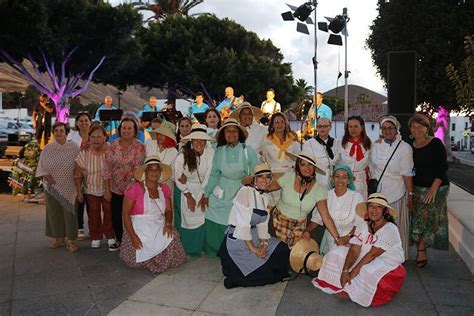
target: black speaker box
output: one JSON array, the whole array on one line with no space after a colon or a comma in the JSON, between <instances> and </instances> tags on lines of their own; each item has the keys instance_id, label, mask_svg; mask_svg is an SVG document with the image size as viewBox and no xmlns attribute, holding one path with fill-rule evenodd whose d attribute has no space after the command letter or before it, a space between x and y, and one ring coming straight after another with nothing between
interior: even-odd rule
<instances>
[{"instance_id":1,"label":"black speaker box","mask_svg":"<svg viewBox=\"0 0 474 316\"><path fill-rule=\"evenodd\" d=\"M403 139L408 141L409 130L407 124L409 118L415 113L416 105L416 61L417 55L415 51L394 51L388 53L388 108L389 114L397 117L401 124L401 131Z\"/></svg>"}]
</instances>

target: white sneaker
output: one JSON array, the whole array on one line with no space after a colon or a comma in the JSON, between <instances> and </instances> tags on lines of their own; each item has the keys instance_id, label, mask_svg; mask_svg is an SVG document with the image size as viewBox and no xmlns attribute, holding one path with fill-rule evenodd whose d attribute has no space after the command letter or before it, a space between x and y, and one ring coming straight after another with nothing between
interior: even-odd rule
<instances>
[{"instance_id":1,"label":"white sneaker","mask_svg":"<svg viewBox=\"0 0 474 316\"><path fill-rule=\"evenodd\" d=\"M100 240L92 240L91 244L91 248L99 248L100 246Z\"/></svg>"},{"instance_id":2,"label":"white sneaker","mask_svg":"<svg viewBox=\"0 0 474 316\"><path fill-rule=\"evenodd\" d=\"M107 242L108 242L108 246L114 245L116 242L115 238L111 238L113 239L108 239Z\"/></svg>"}]
</instances>

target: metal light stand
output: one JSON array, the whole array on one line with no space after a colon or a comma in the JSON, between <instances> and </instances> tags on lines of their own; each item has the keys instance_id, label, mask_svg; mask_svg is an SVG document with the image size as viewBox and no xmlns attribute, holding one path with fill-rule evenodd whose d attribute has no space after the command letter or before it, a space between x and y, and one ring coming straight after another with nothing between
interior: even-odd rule
<instances>
[{"instance_id":1,"label":"metal light stand","mask_svg":"<svg viewBox=\"0 0 474 316\"><path fill-rule=\"evenodd\" d=\"M347 70L348 61L348 57L347 50L348 52L347 37L347 23L348 23L350 19L348 16L347 12L347 8L343 8L343 15L345 22L345 29L344 36L345 44L344 42L345 50L345 61L344 82L345 87L344 92L344 117L346 122L347 120L349 115L348 104L348 79L350 71Z\"/></svg>"}]
</instances>

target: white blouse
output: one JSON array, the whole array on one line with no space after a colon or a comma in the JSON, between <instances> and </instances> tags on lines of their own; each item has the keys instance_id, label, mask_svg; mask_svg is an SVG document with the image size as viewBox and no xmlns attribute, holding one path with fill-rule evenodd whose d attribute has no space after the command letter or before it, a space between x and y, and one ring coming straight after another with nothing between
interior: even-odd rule
<instances>
[{"instance_id":1,"label":"white blouse","mask_svg":"<svg viewBox=\"0 0 474 316\"><path fill-rule=\"evenodd\" d=\"M247 133L248 131L248 136L245 142L245 144L253 148L257 154L257 156L260 156L260 154L263 148L264 144L264 140L268 132L268 128L258 123L254 120L252 124L250 126L246 127Z\"/></svg>"},{"instance_id":2,"label":"white blouse","mask_svg":"<svg viewBox=\"0 0 474 316\"><path fill-rule=\"evenodd\" d=\"M196 208L194 212L190 211L187 206L187 201L184 194L189 192L197 203L199 202L209 179L214 155L214 149L210 146L205 146L204 150L201 156L197 158L197 169L191 172L189 171L188 167L184 165L184 154L179 152L174 165L174 178L179 179L184 174L187 179L186 183L184 184L177 180L175 182L176 185L181 192L181 206L182 222L181 224L183 228L192 229L199 227L204 223L205 219L204 212L196 204Z\"/></svg>"},{"instance_id":3,"label":"white blouse","mask_svg":"<svg viewBox=\"0 0 474 316\"><path fill-rule=\"evenodd\" d=\"M367 178L365 169L369 166L370 160L370 150L365 149L361 143L361 146L364 157L362 160L358 161L357 162L355 153L351 158L350 152L352 145L351 141L346 144L346 148L342 147L342 142L340 139L337 143L339 159L336 162L344 164L350 167L353 173L354 179L354 183L358 192L365 198L368 196L367 186L366 182Z\"/></svg>"},{"instance_id":4,"label":"white blouse","mask_svg":"<svg viewBox=\"0 0 474 316\"><path fill-rule=\"evenodd\" d=\"M237 193L233 201L233 205L230 212L228 224L235 226L233 236L242 240L252 240L251 229L250 223L254 208L268 211L269 193L264 193L262 194L258 192L253 188L249 186L243 186ZM256 225L258 235L260 239L269 239L268 226L269 217L268 215L265 221Z\"/></svg>"},{"instance_id":5,"label":"white blouse","mask_svg":"<svg viewBox=\"0 0 474 316\"><path fill-rule=\"evenodd\" d=\"M327 201L329 213L334 222L338 231L341 236L347 235L351 231L353 227L364 222L362 218L356 215L355 209L358 204L364 201L360 193L348 189L346 193L339 197L335 194L335 189L328 190L328 197ZM323 226L323 221L319 212L313 212L311 221Z\"/></svg>"},{"instance_id":6,"label":"white blouse","mask_svg":"<svg viewBox=\"0 0 474 316\"><path fill-rule=\"evenodd\" d=\"M333 159L330 158L326 150L326 147L320 144L315 138L312 138L305 142L303 149L305 151L311 153L315 156L317 166L324 171L326 175L317 174L316 177L317 181L327 189L331 187L331 183L332 171L334 170L334 166L336 165L339 154L339 150L338 141L335 139L333 144L332 149L334 155Z\"/></svg>"},{"instance_id":7,"label":"white blouse","mask_svg":"<svg viewBox=\"0 0 474 316\"><path fill-rule=\"evenodd\" d=\"M288 156L284 153L281 154L280 158L278 158L280 151L280 149L266 136L264 142L262 160L269 164L273 172L286 172L294 169L295 161ZM300 152L300 143L297 141L293 141L287 149L287 153L288 152L298 155Z\"/></svg>"},{"instance_id":8,"label":"white blouse","mask_svg":"<svg viewBox=\"0 0 474 316\"><path fill-rule=\"evenodd\" d=\"M372 235L368 229L368 224L365 222L356 227L356 231L353 238L352 237L349 243L362 246L360 254L357 261L364 257L371 249L374 246L382 249L385 251L378 257L388 265L395 267L401 264L405 261L405 258L398 229L395 224L388 222L381 228Z\"/></svg>"},{"instance_id":9,"label":"white blouse","mask_svg":"<svg viewBox=\"0 0 474 316\"><path fill-rule=\"evenodd\" d=\"M388 165L378 186L378 191L384 194L390 203L396 202L406 194L406 187L402 176L413 176L413 152L411 146L403 140L398 147ZM371 152L371 162L370 169L372 178L379 179L382 172L388 160L392 154L400 140L396 139L391 145L383 141L380 143L374 143Z\"/></svg>"}]
</instances>

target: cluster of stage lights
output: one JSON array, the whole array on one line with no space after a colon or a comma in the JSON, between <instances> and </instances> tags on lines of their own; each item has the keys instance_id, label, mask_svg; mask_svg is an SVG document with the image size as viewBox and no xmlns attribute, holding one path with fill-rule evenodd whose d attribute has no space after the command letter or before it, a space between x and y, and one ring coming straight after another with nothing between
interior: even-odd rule
<instances>
[{"instance_id":1,"label":"cluster of stage lights","mask_svg":"<svg viewBox=\"0 0 474 316\"><path fill-rule=\"evenodd\" d=\"M318 29L325 32L330 32L328 43L329 44L342 46L342 37L338 34L341 33L346 36L348 35L346 25L349 20L346 12L341 15L337 15L335 18L325 17L328 22L318 22ZM298 7L287 4L287 6L293 11L288 11L281 14L284 21L293 21L295 17L302 22L297 22L297 32L309 35L307 24L314 24L313 20L311 19L310 14L315 10L315 6L312 2L307 2Z\"/></svg>"}]
</instances>

